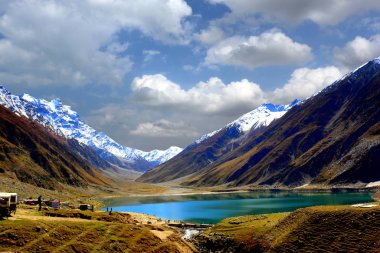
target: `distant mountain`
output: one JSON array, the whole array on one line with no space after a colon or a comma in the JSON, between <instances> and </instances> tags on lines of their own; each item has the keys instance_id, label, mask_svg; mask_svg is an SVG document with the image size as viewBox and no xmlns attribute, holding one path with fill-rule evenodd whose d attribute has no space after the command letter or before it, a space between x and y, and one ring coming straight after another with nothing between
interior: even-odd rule
<instances>
[{"instance_id":1,"label":"distant mountain","mask_svg":"<svg viewBox=\"0 0 380 253\"><path fill-rule=\"evenodd\" d=\"M104 186L109 186L113 184L101 171L95 168L85 159L76 152L83 148L78 142L66 139L58 136L48 131L42 126L24 117L20 117L16 115L4 106L0 105L0 176L5 177L16 178L22 182L49 189L57 189L59 183L79 187L85 187L89 185ZM91 154L91 152L86 152L89 157L97 158L96 154ZM108 166L101 161L100 167Z\"/></svg>"},{"instance_id":2,"label":"distant mountain","mask_svg":"<svg viewBox=\"0 0 380 253\"><path fill-rule=\"evenodd\" d=\"M371 182L380 181L380 58L371 61L334 83L317 94L289 110L286 114L259 133L247 139L244 144L217 161L190 176L183 185L190 185L207 186L223 184L234 185L264 185L273 187L288 186L293 187L305 185L343 185L354 184L365 185Z\"/></svg>"},{"instance_id":3,"label":"distant mountain","mask_svg":"<svg viewBox=\"0 0 380 253\"><path fill-rule=\"evenodd\" d=\"M290 108L299 103L299 100L294 100L290 105L284 105L264 104L244 115L220 129L204 135L186 148L171 160L154 169L147 172L138 179L138 181L149 182L162 182L171 180L192 174L213 163L223 156L240 146L246 137L254 135L275 120L283 116Z\"/></svg>"},{"instance_id":4,"label":"distant mountain","mask_svg":"<svg viewBox=\"0 0 380 253\"><path fill-rule=\"evenodd\" d=\"M152 168L168 160L180 152L182 149L175 147L171 147L167 150L154 150L150 152L146 152L136 149L122 146L102 132L98 132L81 120L77 112L73 111L69 106L63 105L60 99L54 99L50 101L35 98L27 94L19 96L12 95L2 86L0 86L0 104L6 107L17 114L28 118L46 127L55 133L69 139L75 139L80 143L90 147L105 160L120 167L142 171Z\"/></svg>"}]
</instances>

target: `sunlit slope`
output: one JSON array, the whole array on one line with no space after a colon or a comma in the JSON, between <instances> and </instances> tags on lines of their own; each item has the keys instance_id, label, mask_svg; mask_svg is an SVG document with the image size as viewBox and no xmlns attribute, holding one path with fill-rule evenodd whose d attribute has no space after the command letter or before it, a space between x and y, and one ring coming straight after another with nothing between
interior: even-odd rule
<instances>
[{"instance_id":1,"label":"sunlit slope","mask_svg":"<svg viewBox=\"0 0 380 253\"><path fill-rule=\"evenodd\" d=\"M111 181L102 174L102 172L92 167L87 160L78 155L74 150L78 150L83 148L78 143L72 142L69 144L67 140L59 137L48 131L40 125L32 122L23 117L19 117L12 112L0 105L0 176L5 177L15 178L22 182L49 189L55 189L58 183L74 186L85 186L92 184L103 186L110 185Z\"/></svg>"},{"instance_id":2,"label":"sunlit slope","mask_svg":"<svg viewBox=\"0 0 380 253\"><path fill-rule=\"evenodd\" d=\"M333 84L314 96L289 110L286 114L263 131L252 138L242 146L230 153L222 159L206 167L194 175L183 184L187 185L206 186L222 184L239 185L251 184L256 185L285 186L300 186L306 184L340 184L365 183L380 181L380 59L375 59Z\"/></svg>"}]
</instances>

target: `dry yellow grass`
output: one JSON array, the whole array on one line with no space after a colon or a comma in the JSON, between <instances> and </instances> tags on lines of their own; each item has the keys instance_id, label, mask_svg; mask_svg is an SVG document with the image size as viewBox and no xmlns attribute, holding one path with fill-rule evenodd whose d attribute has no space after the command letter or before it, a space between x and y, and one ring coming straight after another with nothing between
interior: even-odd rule
<instances>
[{"instance_id":1,"label":"dry yellow grass","mask_svg":"<svg viewBox=\"0 0 380 253\"><path fill-rule=\"evenodd\" d=\"M271 230L266 236L268 239L275 238L271 243L271 251L274 252L380 252L380 207L366 208L349 207L339 206L337 207L314 207L297 210L290 215Z\"/></svg>"},{"instance_id":2,"label":"dry yellow grass","mask_svg":"<svg viewBox=\"0 0 380 253\"><path fill-rule=\"evenodd\" d=\"M36 213L34 209L25 209L19 212L11 219L0 221L0 252L196 252L196 249L189 243L181 239L179 233L163 225L150 225L136 224L132 216L128 214L120 214L114 213L110 215L100 212L91 212L69 211L62 210L49 212L50 215L54 214L71 217L79 214L82 219L78 218L69 218L47 217Z\"/></svg>"},{"instance_id":3,"label":"dry yellow grass","mask_svg":"<svg viewBox=\"0 0 380 253\"><path fill-rule=\"evenodd\" d=\"M197 237L196 243L203 252L222 250L236 252L348 252L380 252L380 207L362 208L346 206L322 206L320 207L311 207L297 210L291 213L286 213L263 215L245 216L225 219L220 223L206 231Z\"/></svg>"}]
</instances>

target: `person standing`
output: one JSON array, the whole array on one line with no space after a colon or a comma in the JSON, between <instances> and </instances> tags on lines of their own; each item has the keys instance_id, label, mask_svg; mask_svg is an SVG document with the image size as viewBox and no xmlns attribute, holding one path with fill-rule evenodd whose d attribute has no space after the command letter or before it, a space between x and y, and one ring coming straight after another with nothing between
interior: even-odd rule
<instances>
[{"instance_id":1,"label":"person standing","mask_svg":"<svg viewBox=\"0 0 380 253\"><path fill-rule=\"evenodd\" d=\"M39 207L38 211L41 211L42 205L42 198L41 194L38 198L38 205Z\"/></svg>"}]
</instances>

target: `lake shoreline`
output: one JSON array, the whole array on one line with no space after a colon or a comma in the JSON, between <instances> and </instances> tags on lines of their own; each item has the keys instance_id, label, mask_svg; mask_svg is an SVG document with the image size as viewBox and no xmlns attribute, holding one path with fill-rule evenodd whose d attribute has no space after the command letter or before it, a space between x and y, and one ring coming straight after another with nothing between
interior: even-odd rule
<instances>
[{"instance_id":1,"label":"lake shoreline","mask_svg":"<svg viewBox=\"0 0 380 253\"><path fill-rule=\"evenodd\" d=\"M374 192L372 193L380 192L380 187L360 187L344 186L336 187L332 187L314 187L280 188L264 188L264 187L244 189L226 189L204 190L200 189L186 188L186 190L193 190L195 191L184 192L183 193L184 189L180 189L172 188L166 192L154 194L149 193L149 194L142 193L140 194L136 193L128 194L113 194L102 197L98 199L102 202L102 200L111 198L124 197L144 197L167 196L167 197L174 196L180 196L201 195L222 194L235 193L258 192L298 192L303 193L307 192L316 193L322 192L329 193L352 192Z\"/></svg>"},{"instance_id":2,"label":"lake shoreline","mask_svg":"<svg viewBox=\"0 0 380 253\"><path fill-rule=\"evenodd\" d=\"M209 224L215 224L221 220L228 217L265 213L266 214L284 212L290 212L296 209L311 206L348 205L366 203L371 203L377 201L372 197L374 192L366 190L364 191L354 190L346 191L328 191L325 189L322 191L293 191L265 190L261 189L256 191L210 192L186 194L167 195L131 196L119 197L103 199L103 204L109 208L113 208L113 212L132 212L152 215L167 220L178 221L186 223ZM212 210L222 210L215 213L216 212Z\"/></svg>"}]
</instances>

